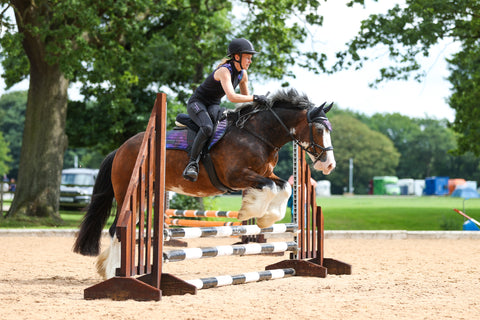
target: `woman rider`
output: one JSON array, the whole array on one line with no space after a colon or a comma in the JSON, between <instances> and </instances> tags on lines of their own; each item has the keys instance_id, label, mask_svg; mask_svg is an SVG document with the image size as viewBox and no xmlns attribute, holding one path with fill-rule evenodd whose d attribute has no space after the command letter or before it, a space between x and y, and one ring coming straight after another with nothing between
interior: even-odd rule
<instances>
[{"instance_id":1,"label":"woman rider","mask_svg":"<svg viewBox=\"0 0 480 320\"><path fill-rule=\"evenodd\" d=\"M252 101L265 104L267 100L265 96L261 95L250 95L248 88L248 78L247 71L252 61L252 57L256 52L250 41L242 38L238 38L233 40L229 45L227 54L229 58L223 60L213 73L211 73L199 87L195 91L189 100L187 106L187 110L190 117L200 128L195 137L190 154L190 159L183 173L185 179L193 182L197 180L199 168L198 164L201 152L205 144L213 133L214 123L217 119L220 108L221 99L226 95L229 101L236 103L243 103ZM236 86L240 86L240 94L235 92Z\"/></svg>"}]
</instances>

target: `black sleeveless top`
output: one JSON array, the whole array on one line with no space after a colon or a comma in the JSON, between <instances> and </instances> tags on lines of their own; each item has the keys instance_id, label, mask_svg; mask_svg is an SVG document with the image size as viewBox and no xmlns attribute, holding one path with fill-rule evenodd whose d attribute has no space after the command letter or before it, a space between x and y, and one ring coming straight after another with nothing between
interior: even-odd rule
<instances>
[{"instance_id":1,"label":"black sleeveless top","mask_svg":"<svg viewBox=\"0 0 480 320\"><path fill-rule=\"evenodd\" d=\"M214 74L219 68L226 67L230 71L232 83L234 90L238 85L243 76L243 70L238 71L235 67L233 61L231 61L222 65L216 69L209 75L201 85L197 88L192 96L189 100L189 104L194 101L199 101L208 106L216 104L219 105L222 98L226 95L222 87L221 82L214 79Z\"/></svg>"}]
</instances>

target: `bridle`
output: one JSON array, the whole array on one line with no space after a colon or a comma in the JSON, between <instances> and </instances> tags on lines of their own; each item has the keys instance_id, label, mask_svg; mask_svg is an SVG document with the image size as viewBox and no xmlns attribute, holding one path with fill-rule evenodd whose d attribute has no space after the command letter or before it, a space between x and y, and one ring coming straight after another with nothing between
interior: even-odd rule
<instances>
[{"instance_id":1,"label":"bridle","mask_svg":"<svg viewBox=\"0 0 480 320\"><path fill-rule=\"evenodd\" d=\"M272 113L277 120L286 131L294 143L302 149L312 155L314 159L313 158L314 166L318 161L325 162L326 160L324 156L326 152L334 150L333 146L325 147L317 144L314 139L313 134L313 128L316 123L320 124L331 130L327 117L319 115L314 115L312 110L307 111L307 120L309 127L310 140L307 146L305 148L299 139L292 134L288 128L280 118L270 106L268 108ZM319 111L323 110L325 103L318 107ZM332 106L330 104L329 108Z\"/></svg>"},{"instance_id":2,"label":"bridle","mask_svg":"<svg viewBox=\"0 0 480 320\"><path fill-rule=\"evenodd\" d=\"M326 112L322 112L326 103L324 103L320 106L312 109L307 112L307 121L309 125L309 129L310 140L307 146L303 146L301 141L296 136L291 133L289 129L269 104L266 109L270 111L285 130L293 142L298 145L301 149L309 153L313 158L314 165L319 161L326 162L325 153L334 150L333 146L325 147L319 145L315 142L313 134L313 128L316 123L320 124L327 128L331 131L332 129L327 117L324 116ZM257 109L242 115L240 115L234 125L244 130L271 147L276 151L277 151L281 148L274 145L269 141L259 135L246 127L245 125L248 120L253 114L261 111L261 109ZM332 102L325 110L329 111L333 104Z\"/></svg>"}]
</instances>

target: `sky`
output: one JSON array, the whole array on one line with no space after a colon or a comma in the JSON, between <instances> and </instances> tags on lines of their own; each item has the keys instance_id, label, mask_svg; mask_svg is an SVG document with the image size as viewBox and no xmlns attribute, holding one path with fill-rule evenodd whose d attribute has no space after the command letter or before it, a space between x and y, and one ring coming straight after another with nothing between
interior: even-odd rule
<instances>
[{"instance_id":1,"label":"sky","mask_svg":"<svg viewBox=\"0 0 480 320\"><path fill-rule=\"evenodd\" d=\"M296 79L287 79L291 85L299 91L307 94L313 102L320 104L324 102L335 102L337 106L371 115L375 113L392 113L397 112L410 117L422 118L427 117L439 119L445 118L452 122L454 118L454 110L449 107L446 101L450 93L450 84L446 79L449 74L445 60L458 50L458 45L454 43L444 42L432 48L429 58L422 59L422 65L427 73L421 84L413 80L407 81L390 81L382 83L376 88L368 87L378 76L379 67L389 64L388 58L369 63L361 70L349 70L330 75L317 75L300 68L292 68L296 75ZM323 3L318 11L324 16L324 25L316 30L310 30L313 34L313 41L308 41L305 45L330 55L345 48L345 44L357 34L361 21L373 13L384 13L396 3L405 3L400 0L384 0L379 3L367 0L365 8L359 5L349 9L345 5L348 0L331 0ZM278 90L282 81L265 81L255 80L255 76L249 76L255 94L264 94ZM28 81L26 80L12 87L9 91L28 89ZM69 93L72 98L78 98L78 86L72 85ZM0 77L0 95L5 92L5 83ZM249 75L254 73L255 62L250 66Z\"/></svg>"},{"instance_id":2,"label":"sky","mask_svg":"<svg viewBox=\"0 0 480 320\"><path fill-rule=\"evenodd\" d=\"M450 84L446 79L449 74L445 58L449 57L458 50L458 45L450 42L443 42L433 48L430 52L430 57L422 60L422 65L427 73L421 84L415 81L390 81L382 83L375 89L368 86L379 76L380 66L387 66L389 62L388 58L379 61L369 63L361 70L349 70L340 72L333 75L317 75L299 68L295 68L296 79L289 80L290 85L298 90L307 94L314 103L334 102L340 107L349 109L371 115L375 113L392 113L397 112L411 117L422 118L428 117L438 119L445 118L453 122L455 112L448 105L446 100L450 93ZM320 13L324 15L324 25L314 33L313 49L321 48L320 51L330 55L346 47L345 43L354 38L360 27L361 20L366 19L371 13L384 13L396 3L404 3L404 1L381 1L377 3L366 1L366 9L358 4L353 8L348 8L344 5L348 0L336 0L321 4ZM278 90L281 81L272 81L264 83L254 83L254 90L257 95ZM250 67L249 74L254 72L254 62Z\"/></svg>"}]
</instances>

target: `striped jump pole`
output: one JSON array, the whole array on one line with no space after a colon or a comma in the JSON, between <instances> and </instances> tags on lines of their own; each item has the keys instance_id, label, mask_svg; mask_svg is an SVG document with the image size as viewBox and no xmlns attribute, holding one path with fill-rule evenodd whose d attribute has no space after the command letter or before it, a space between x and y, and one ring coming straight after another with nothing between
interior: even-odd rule
<instances>
[{"instance_id":1,"label":"striped jump pole","mask_svg":"<svg viewBox=\"0 0 480 320\"><path fill-rule=\"evenodd\" d=\"M213 221L197 220L177 219L165 218L164 222L168 225L173 226L194 227L209 227L230 226L239 226L243 224L241 222L221 221Z\"/></svg>"},{"instance_id":2,"label":"striped jump pole","mask_svg":"<svg viewBox=\"0 0 480 320\"><path fill-rule=\"evenodd\" d=\"M286 268L284 269L280 269L270 270L255 272L250 272L231 276L229 275L204 278L191 280L187 280L186 282L194 286L198 289L206 289L230 285L234 285L267 280L279 279L294 276L296 271L292 268Z\"/></svg>"},{"instance_id":3,"label":"striped jump pole","mask_svg":"<svg viewBox=\"0 0 480 320\"><path fill-rule=\"evenodd\" d=\"M275 242L258 244L260 243L252 243L240 245L231 245L211 247L201 248L189 248L176 250L166 251L163 254L163 258L165 262L173 262L194 259L210 258L214 257L223 256L239 255L240 256L247 255L271 253L291 251L297 251L297 243L293 241L289 242Z\"/></svg>"},{"instance_id":4,"label":"striped jump pole","mask_svg":"<svg viewBox=\"0 0 480 320\"><path fill-rule=\"evenodd\" d=\"M172 209L168 209L164 212L167 216L188 217L211 217L234 218L238 218L238 211L220 211L208 210L204 211L198 210L182 210Z\"/></svg>"},{"instance_id":5,"label":"striped jump pole","mask_svg":"<svg viewBox=\"0 0 480 320\"><path fill-rule=\"evenodd\" d=\"M164 229L164 240L177 239L188 239L212 237L246 236L251 235L255 235L269 233L273 234L290 233L296 233L299 227L295 224L290 223L288 224L275 224L270 227L264 228L262 229L255 225L228 226L197 228L186 228Z\"/></svg>"}]
</instances>

